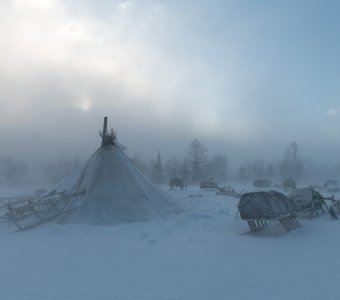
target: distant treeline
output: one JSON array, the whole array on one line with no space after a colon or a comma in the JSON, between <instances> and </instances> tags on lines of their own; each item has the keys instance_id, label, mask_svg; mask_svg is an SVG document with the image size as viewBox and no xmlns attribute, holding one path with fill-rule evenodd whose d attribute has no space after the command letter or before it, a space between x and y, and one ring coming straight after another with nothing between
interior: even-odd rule
<instances>
[{"instance_id":1,"label":"distant treeline","mask_svg":"<svg viewBox=\"0 0 340 300\"><path fill-rule=\"evenodd\" d=\"M167 184L170 178L178 178L183 179L186 184L198 184L203 180L213 180L222 185L231 181L250 182L256 179L267 179L275 182L281 182L285 179L290 177L297 181L304 182L309 182L318 180L335 179L340 178L340 162L334 163L333 167L327 167L318 166L314 163L302 158L298 144L294 141L289 144L285 150L282 159L275 162L266 162L261 158L251 161L247 160L235 169L231 169L228 162L228 157L226 153L220 153L209 155L208 150L199 140L195 139L188 146L187 150L183 153L183 157L175 157L169 158L163 162L160 152L155 151L155 159L148 162L136 156L130 158L138 168L154 182L157 184ZM60 180L81 164L77 158L71 159L58 157L53 159L29 163L19 160L11 158L4 158L0 159L0 185L13 184L21 184L33 182L44 184L54 184Z\"/></svg>"},{"instance_id":2,"label":"distant treeline","mask_svg":"<svg viewBox=\"0 0 340 300\"><path fill-rule=\"evenodd\" d=\"M274 162L266 162L260 158L252 161L246 160L239 166L233 170L229 167L227 154L218 153L211 156L208 155L208 149L204 146L196 139L190 143L187 150L182 157L176 157L170 158L163 162L161 158L161 154L159 151L156 158L148 163L137 157L132 158L136 165L156 183L161 184L168 183L170 178L181 178L188 184L197 184L201 181L211 179L222 184L231 181L250 182L258 178L281 182L288 178L292 178L297 181L306 182L325 180L328 178L340 178L340 163L336 162L333 167L318 166L317 164L302 157L298 144L294 140L284 149L282 159Z\"/></svg>"},{"instance_id":3,"label":"distant treeline","mask_svg":"<svg viewBox=\"0 0 340 300\"><path fill-rule=\"evenodd\" d=\"M34 182L38 182L44 184L51 184L55 183L61 179L69 173L74 169L80 165L78 159L72 159L72 160L61 158L57 158L46 161L41 161L34 163L28 163L23 161L10 158L2 158L0 161L0 185L7 185L24 184Z\"/></svg>"}]
</instances>

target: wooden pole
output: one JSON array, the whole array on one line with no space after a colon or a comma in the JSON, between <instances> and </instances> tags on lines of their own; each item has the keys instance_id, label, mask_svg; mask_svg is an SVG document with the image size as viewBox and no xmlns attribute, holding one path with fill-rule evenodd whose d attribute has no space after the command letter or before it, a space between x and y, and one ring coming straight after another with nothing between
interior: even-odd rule
<instances>
[{"instance_id":1,"label":"wooden pole","mask_svg":"<svg viewBox=\"0 0 340 300\"><path fill-rule=\"evenodd\" d=\"M107 121L108 117L104 117L103 131L102 142L102 146L106 145L105 144L106 137L107 133Z\"/></svg>"}]
</instances>

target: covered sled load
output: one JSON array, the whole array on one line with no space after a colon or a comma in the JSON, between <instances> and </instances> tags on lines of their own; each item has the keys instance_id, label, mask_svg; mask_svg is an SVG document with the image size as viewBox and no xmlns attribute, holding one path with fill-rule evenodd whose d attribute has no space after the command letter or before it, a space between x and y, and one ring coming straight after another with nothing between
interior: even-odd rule
<instances>
[{"instance_id":1,"label":"covered sled load","mask_svg":"<svg viewBox=\"0 0 340 300\"><path fill-rule=\"evenodd\" d=\"M238 207L240 213L241 219L260 219L267 220L279 218L286 215L291 214L295 212L295 208L294 203L283 194L279 192L275 191L269 191L267 192L262 191L256 192L246 193L241 196Z\"/></svg>"},{"instance_id":2,"label":"covered sled load","mask_svg":"<svg viewBox=\"0 0 340 300\"><path fill-rule=\"evenodd\" d=\"M296 209L294 203L282 193L275 191L264 192L264 191L246 193L241 196L238 206L239 212L242 219L247 221L251 230L255 231L262 228L266 225L268 220L278 219L287 232L300 227L300 225L295 217L295 213Z\"/></svg>"}]
</instances>

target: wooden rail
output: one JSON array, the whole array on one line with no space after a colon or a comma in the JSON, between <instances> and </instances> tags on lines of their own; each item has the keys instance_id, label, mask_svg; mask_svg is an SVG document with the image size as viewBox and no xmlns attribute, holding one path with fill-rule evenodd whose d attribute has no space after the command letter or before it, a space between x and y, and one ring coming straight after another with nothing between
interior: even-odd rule
<instances>
[{"instance_id":1,"label":"wooden rail","mask_svg":"<svg viewBox=\"0 0 340 300\"><path fill-rule=\"evenodd\" d=\"M1 198L0 199L0 218L13 223L20 231L29 229L40 225L68 211L67 208L72 198L82 195L83 193L70 194L58 193L58 194L36 197Z\"/></svg>"}]
</instances>

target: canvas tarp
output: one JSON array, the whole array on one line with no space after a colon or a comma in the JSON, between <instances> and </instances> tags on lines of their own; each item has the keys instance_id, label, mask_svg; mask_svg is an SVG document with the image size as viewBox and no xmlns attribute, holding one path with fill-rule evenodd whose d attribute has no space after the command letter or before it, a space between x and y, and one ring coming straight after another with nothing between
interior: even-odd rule
<instances>
[{"instance_id":1,"label":"canvas tarp","mask_svg":"<svg viewBox=\"0 0 340 300\"><path fill-rule=\"evenodd\" d=\"M278 218L289 215L293 214L295 212L295 208L294 203L283 194L279 192L275 191L269 191L267 192L262 191L258 192L245 193L241 197L238 206L241 218L246 220L251 219L264 219L266 220Z\"/></svg>"}]
</instances>

